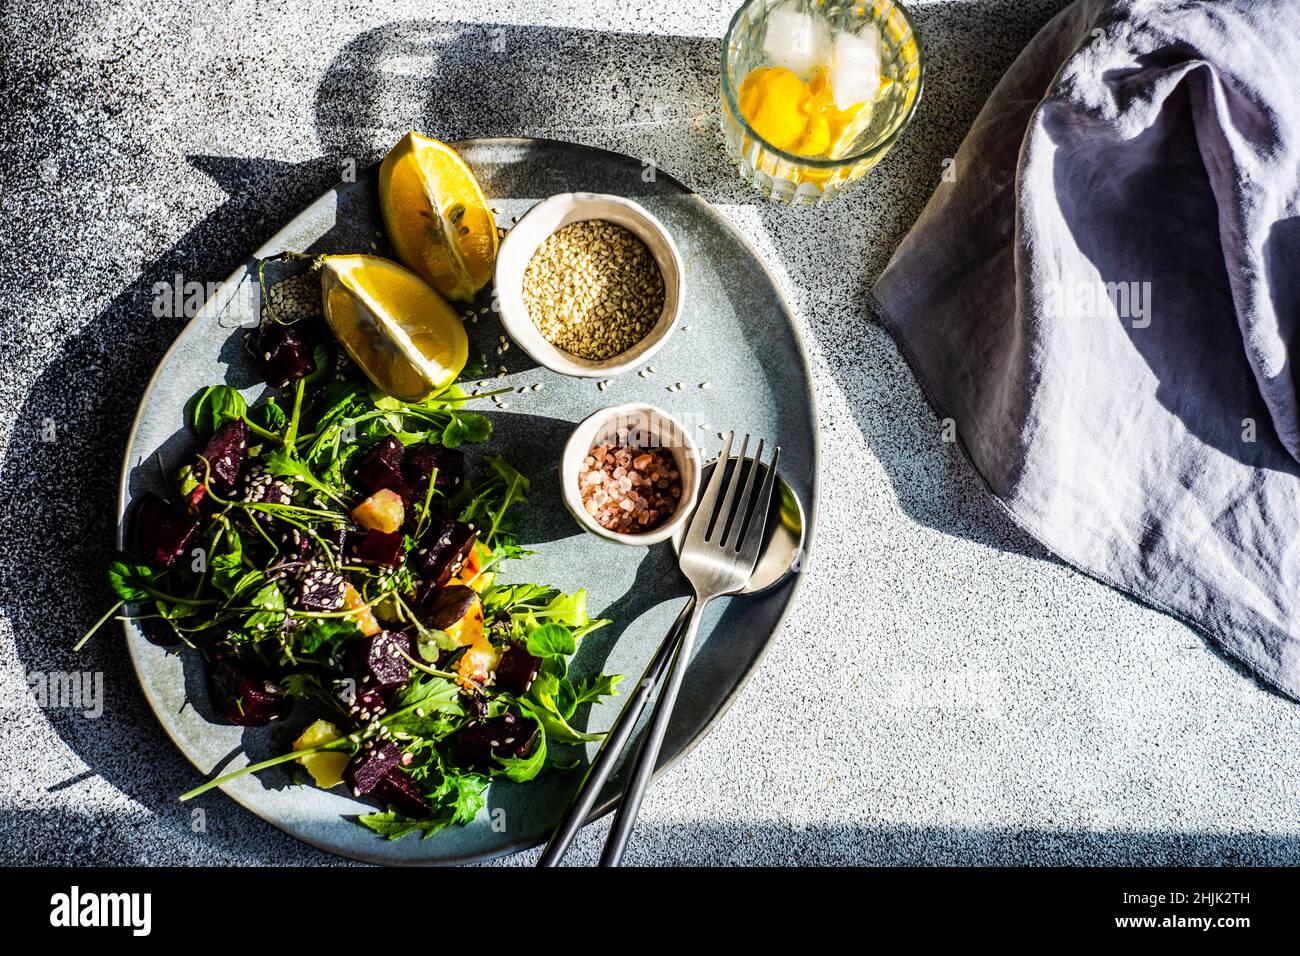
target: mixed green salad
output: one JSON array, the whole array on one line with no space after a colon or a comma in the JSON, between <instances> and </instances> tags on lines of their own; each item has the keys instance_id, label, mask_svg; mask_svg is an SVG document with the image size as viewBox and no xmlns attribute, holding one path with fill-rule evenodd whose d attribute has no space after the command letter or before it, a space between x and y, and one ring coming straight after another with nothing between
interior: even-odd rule
<instances>
[{"instance_id":1,"label":"mixed green salad","mask_svg":"<svg viewBox=\"0 0 1300 956\"><path fill-rule=\"evenodd\" d=\"M575 676L568 665L582 637L608 622L589 618L585 591L567 594L541 584L502 582L502 563L525 554L513 530L530 490L529 480L504 457L487 455L470 475L461 446L488 441L491 422L464 407L469 398L458 384L419 402L402 402L377 391L341 353L323 323L271 323L253 337L258 360L273 391L250 408L237 390L218 384L196 394L186 413L203 449L167 481L167 495L148 494L133 504L134 553L117 555L107 576L120 602L98 623L126 613L157 643L189 646L205 663L212 706L224 721L247 727L306 715L307 727L283 754L204 784L181 797L186 800L237 776L296 760L319 786L342 786L377 805L358 822L391 839L473 821L492 777L528 782L548 767L576 767L575 746L597 738L570 725L577 708L614 693L619 676Z\"/></svg>"}]
</instances>

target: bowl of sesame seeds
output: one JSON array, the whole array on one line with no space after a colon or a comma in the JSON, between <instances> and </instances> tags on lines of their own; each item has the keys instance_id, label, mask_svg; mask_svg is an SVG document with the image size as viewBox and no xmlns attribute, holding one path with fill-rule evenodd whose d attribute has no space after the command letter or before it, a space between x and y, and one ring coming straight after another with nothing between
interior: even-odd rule
<instances>
[{"instance_id":1,"label":"bowl of sesame seeds","mask_svg":"<svg viewBox=\"0 0 1300 956\"><path fill-rule=\"evenodd\" d=\"M563 501L580 525L594 534L624 544L645 546L669 539L689 517L697 497L701 467L699 452L687 429L669 413L649 404L632 403L599 410L577 425L564 450L560 471Z\"/></svg>"},{"instance_id":2,"label":"bowl of sesame seeds","mask_svg":"<svg viewBox=\"0 0 1300 956\"><path fill-rule=\"evenodd\" d=\"M498 251L494 281L502 323L509 336L538 363L561 374L592 378L610 377L648 360L665 342L679 321L683 298L684 265L673 238L660 221L636 202L612 194L562 193L536 204L509 230Z\"/></svg>"}]
</instances>

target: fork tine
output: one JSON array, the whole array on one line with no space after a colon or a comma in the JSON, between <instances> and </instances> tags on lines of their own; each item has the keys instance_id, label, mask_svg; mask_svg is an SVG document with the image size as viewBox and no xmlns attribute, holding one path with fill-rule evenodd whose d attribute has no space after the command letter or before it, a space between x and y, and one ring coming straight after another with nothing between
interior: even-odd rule
<instances>
[{"instance_id":1,"label":"fork tine","mask_svg":"<svg viewBox=\"0 0 1300 956\"><path fill-rule=\"evenodd\" d=\"M772 460L768 466L766 475L753 510L753 516L740 544L740 562L751 575L758 559L758 553L762 543L773 493L778 476L777 471L781 448L776 446Z\"/></svg>"},{"instance_id":2,"label":"fork tine","mask_svg":"<svg viewBox=\"0 0 1300 956\"><path fill-rule=\"evenodd\" d=\"M740 483L740 474L746 455L750 437L747 433L744 437L739 455L736 460L723 501L718 511L716 521L705 540L721 547L721 542L732 519L735 494L737 487Z\"/></svg>"},{"instance_id":3,"label":"fork tine","mask_svg":"<svg viewBox=\"0 0 1300 956\"><path fill-rule=\"evenodd\" d=\"M760 438L756 451L751 462L739 502L735 506L733 515L725 536L719 544L725 549L738 550L755 482L755 475L760 464L764 447L764 440ZM743 462L743 458L737 465L737 475Z\"/></svg>"},{"instance_id":4,"label":"fork tine","mask_svg":"<svg viewBox=\"0 0 1300 956\"><path fill-rule=\"evenodd\" d=\"M726 463L729 459L734 436L734 432L728 432L708 484L701 495L694 514L689 525L686 541L700 544L705 540L726 468Z\"/></svg>"}]
</instances>

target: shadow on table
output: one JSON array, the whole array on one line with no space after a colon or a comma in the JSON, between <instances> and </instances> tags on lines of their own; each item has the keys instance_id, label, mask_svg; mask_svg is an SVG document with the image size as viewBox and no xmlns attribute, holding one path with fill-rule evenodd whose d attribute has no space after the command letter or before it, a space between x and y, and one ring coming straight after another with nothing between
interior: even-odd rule
<instances>
[{"instance_id":1,"label":"shadow on table","mask_svg":"<svg viewBox=\"0 0 1300 956\"><path fill-rule=\"evenodd\" d=\"M198 774L168 739L146 705L115 622L109 622L80 653L71 651L79 636L114 602L104 575L115 541L118 481L126 440L137 404L158 361L184 325L184 320L153 316L154 284L175 281L219 282L285 222L339 178L339 166L327 158L300 164L199 156L189 160L225 189L229 198L155 260L78 333L61 344L14 413L14 425L0 471L0 612L12 625L20 672L30 674L90 672L104 674L104 710L99 719L86 719L71 711L44 711L43 718L92 771L166 821L189 830L191 809L176 802L177 794L198 782ZM48 255L58 255L59 235L50 236Z\"/></svg>"},{"instance_id":2,"label":"shadow on table","mask_svg":"<svg viewBox=\"0 0 1300 956\"><path fill-rule=\"evenodd\" d=\"M822 866L1235 866L1294 865L1300 861L1300 837L1274 834L1160 833L1127 830L1103 831L944 827L813 825L684 822L668 824L642 824L633 837L625 863L630 866L753 865ZM567 859L571 865L595 865L609 827L603 822L583 829ZM538 851L529 851L501 863L533 862Z\"/></svg>"},{"instance_id":3,"label":"shadow on table","mask_svg":"<svg viewBox=\"0 0 1300 956\"><path fill-rule=\"evenodd\" d=\"M1160 833L1126 830L1099 832L993 828L879 826L699 823L647 824L640 825L629 848L627 865L943 866L1068 866L1293 866L1300 863L1300 837L1274 834ZM161 849L140 838L140 820L128 814L0 809L0 859L11 865L155 865L160 862L211 865L356 865L291 839L228 803L229 812L210 807L205 832ZM594 865L609 829L607 820L583 829L567 859L569 865ZM494 866L533 864L538 849L487 863ZM163 838L174 823L167 819L159 830Z\"/></svg>"}]
</instances>

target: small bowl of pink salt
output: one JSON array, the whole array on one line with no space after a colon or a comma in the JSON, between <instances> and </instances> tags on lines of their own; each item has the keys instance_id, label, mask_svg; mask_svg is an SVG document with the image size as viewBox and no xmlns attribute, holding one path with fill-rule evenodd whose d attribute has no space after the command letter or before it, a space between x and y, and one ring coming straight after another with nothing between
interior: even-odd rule
<instances>
[{"instance_id":1,"label":"small bowl of pink salt","mask_svg":"<svg viewBox=\"0 0 1300 956\"><path fill-rule=\"evenodd\" d=\"M603 409L584 420L575 429L565 449L561 466L562 496L566 506L584 528L607 539L630 545L650 545L669 539L689 517L699 491L700 455L686 428L667 412L651 405L636 403Z\"/></svg>"}]
</instances>

